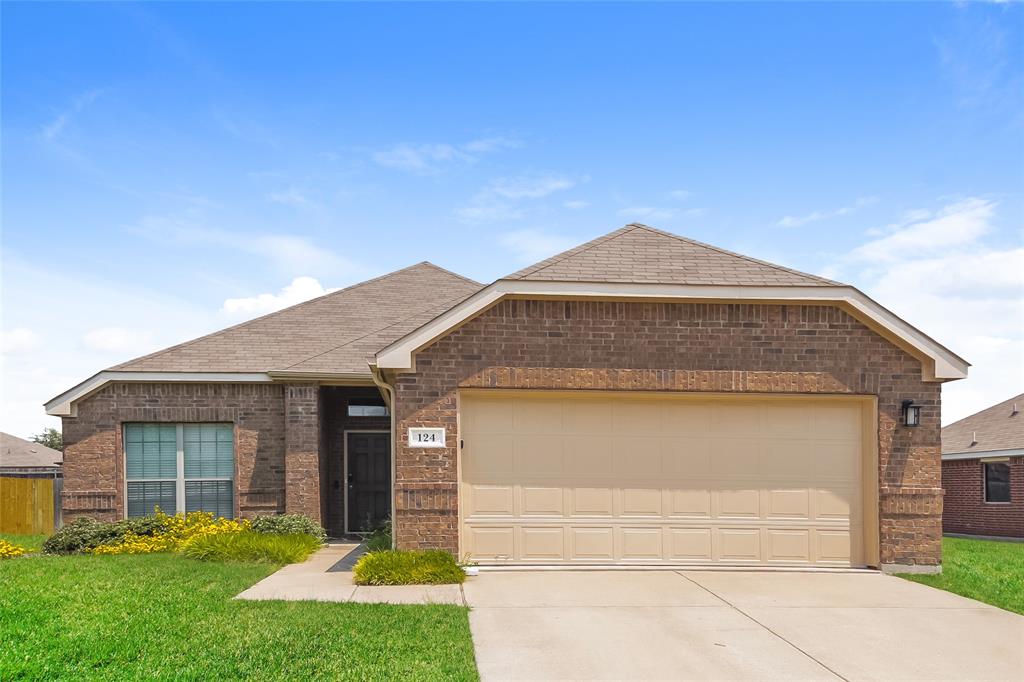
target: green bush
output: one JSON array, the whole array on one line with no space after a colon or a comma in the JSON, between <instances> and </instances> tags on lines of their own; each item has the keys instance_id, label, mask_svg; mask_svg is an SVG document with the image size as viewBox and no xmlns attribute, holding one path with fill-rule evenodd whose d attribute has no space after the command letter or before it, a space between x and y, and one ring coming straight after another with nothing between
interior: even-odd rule
<instances>
[{"instance_id":1,"label":"green bush","mask_svg":"<svg viewBox=\"0 0 1024 682\"><path fill-rule=\"evenodd\" d=\"M290 534L272 534L244 531L239 533L217 534L196 537L186 542L181 551L186 556L196 559L208 561L258 562L281 564L297 563L304 560L322 545L320 541L311 535L302 533Z\"/></svg>"},{"instance_id":2,"label":"green bush","mask_svg":"<svg viewBox=\"0 0 1024 682\"><path fill-rule=\"evenodd\" d=\"M138 536L151 536L164 531L164 522L156 517L149 516L112 522L102 522L86 517L78 518L59 529L43 543L43 552L47 554L73 554L93 549L99 545L112 544L121 541L129 531Z\"/></svg>"},{"instance_id":3,"label":"green bush","mask_svg":"<svg viewBox=\"0 0 1024 682\"><path fill-rule=\"evenodd\" d=\"M285 514L270 516L261 516L252 520L252 530L257 533L277 535L283 535L306 534L318 540L321 544L326 541L327 537L326 531L317 523L308 517L300 514Z\"/></svg>"},{"instance_id":4,"label":"green bush","mask_svg":"<svg viewBox=\"0 0 1024 682\"><path fill-rule=\"evenodd\" d=\"M387 550L367 553L358 561L353 570L355 583L361 585L453 584L465 581L465 574L452 555L442 550L409 551Z\"/></svg>"},{"instance_id":5,"label":"green bush","mask_svg":"<svg viewBox=\"0 0 1024 682\"><path fill-rule=\"evenodd\" d=\"M392 549L391 521L387 520L384 524L373 531L366 536L365 541L368 552L378 552Z\"/></svg>"}]
</instances>

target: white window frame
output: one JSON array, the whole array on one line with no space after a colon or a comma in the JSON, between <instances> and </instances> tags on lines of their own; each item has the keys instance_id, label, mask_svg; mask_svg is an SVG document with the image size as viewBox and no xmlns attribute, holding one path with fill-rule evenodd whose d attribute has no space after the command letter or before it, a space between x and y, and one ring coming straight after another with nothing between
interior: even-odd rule
<instances>
[{"instance_id":1,"label":"white window frame","mask_svg":"<svg viewBox=\"0 0 1024 682\"><path fill-rule=\"evenodd\" d=\"M176 508L173 513L185 513L186 509L185 484L184 441L184 427L186 423L174 423L176 442L176 471L175 486ZM129 479L127 475L127 450L125 436L125 427L129 424L164 424L168 422L124 422L121 427L122 464L124 474L123 499L123 519L129 519L128 483L167 483L172 479L148 478L137 478ZM237 463L236 440L234 432L234 424L229 422L186 422L191 424L214 423L219 424L232 424L232 466L237 474ZM227 481L234 482L235 474L230 477L212 477L192 480L205 482L210 481ZM237 517L237 492L232 485L232 515Z\"/></svg>"}]
</instances>

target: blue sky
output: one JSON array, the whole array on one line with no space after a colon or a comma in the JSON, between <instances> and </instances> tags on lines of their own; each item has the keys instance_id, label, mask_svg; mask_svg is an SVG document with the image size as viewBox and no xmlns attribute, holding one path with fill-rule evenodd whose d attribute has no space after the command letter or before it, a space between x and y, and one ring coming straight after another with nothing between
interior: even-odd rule
<instances>
[{"instance_id":1,"label":"blue sky","mask_svg":"<svg viewBox=\"0 0 1024 682\"><path fill-rule=\"evenodd\" d=\"M353 4L4 4L2 8L2 300L3 365L0 428L23 436L57 422L43 414L41 402L104 367L310 296L426 259L484 282L635 220L858 286L974 363L971 377L944 390L946 423L1020 391L1024 381L1024 9L1018 4Z\"/></svg>"}]
</instances>

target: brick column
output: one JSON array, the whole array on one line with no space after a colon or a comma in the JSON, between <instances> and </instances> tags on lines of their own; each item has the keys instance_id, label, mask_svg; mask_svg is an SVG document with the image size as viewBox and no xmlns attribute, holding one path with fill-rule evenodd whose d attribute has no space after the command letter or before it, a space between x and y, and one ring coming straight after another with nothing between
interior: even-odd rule
<instances>
[{"instance_id":1,"label":"brick column","mask_svg":"<svg viewBox=\"0 0 1024 682\"><path fill-rule=\"evenodd\" d=\"M319 444L320 440L319 389L318 384L286 384L285 389L285 512L305 515L317 521L321 521Z\"/></svg>"}]
</instances>

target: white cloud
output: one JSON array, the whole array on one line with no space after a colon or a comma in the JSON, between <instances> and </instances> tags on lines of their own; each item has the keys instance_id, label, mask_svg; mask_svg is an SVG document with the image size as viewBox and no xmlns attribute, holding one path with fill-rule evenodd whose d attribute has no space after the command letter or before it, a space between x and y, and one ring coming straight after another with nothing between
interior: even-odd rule
<instances>
[{"instance_id":1,"label":"white cloud","mask_svg":"<svg viewBox=\"0 0 1024 682\"><path fill-rule=\"evenodd\" d=\"M476 162L481 155L521 146L519 141L501 136L495 136L472 140L464 144L432 143L421 144L401 143L386 149L374 152L371 157L376 164L383 167L423 174L437 173L454 164Z\"/></svg>"},{"instance_id":2,"label":"white cloud","mask_svg":"<svg viewBox=\"0 0 1024 682\"><path fill-rule=\"evenodd\" d=\"M676 213L675 209L646 206L634 206L621 209L618 211L618 215L631 220L666 220L672 218Z\"/></svg>"},{"instance_id":3,"label":"white cloud","mask_svg":"<svg viewBox=\"0 0 1024 682\"><path fill-rule=\"evenodd\" d=\"M577 184L575 180L562 176L546 174L548 175L530 175L496 179L472 197L468 204L455 210L455 215L461 220L468 223L480 223L519 219L525 214L521 204L525 201L541 199L554 193L572 188Z\"/></svg>"},{"instance_id":4,"label":"white cloud","mask_svg":"<svg viewBox=\"0 0 1024 682\"><path fill-rule=\"evenodd\" d=\"M564 207L571 210L578 210L583 209L589 206L589 202L581 200L571 200L563 203Z\"/></svg>"},{"instance_id":5,"label":"white cloud","mask_svg":"<svg viewBox=\"0 0 1024 682\"><path fill-rule=\"evenodd\" d=\"M946 384L943 388L943 423L949 423L1019 392L1024 376L1024 247L1000 247L986 242L986 237L996 234L996 204L985 199L971 198L931 211L916 211L887 229L888 235L867 242L827 268L827 276L855 282L871 296L972 363L968 379Z\"/></svg>"},{"instance_id":6,"label":"white cloud","mask_svg":"<svg viewBox=\"0 0 1024 682\"><path fill-rule=\"evenodd\" d=\"M108 353L141 354L155 350L153 333L147 330L131 329L120 327L102 327L89 330L82 337L82 343L90 350Z\"/></svg>"},{"instance_id":7,"label":"white cloud","mask_svg":"<svg viewBox=\"0 0 1024 682\"><path fill-rule=\"evenodd\" d=\"M49 142L54 140L62 134L67 125L72 119L76 115L88 107L103 93L103 89L96 89L84 93L75 98L68 109L58 114L52 121L41 128L40 134L43 139Z\"/></svg>"},{"instance_id":8,"label":"white cloud","mask_svg":"<svg viewBox=\"0 0 1024 682\"><path fill-rule=\"evenodd\" d=\"M514 252L522 262L536 262L571 248L576 244L576 240L536 229L525 229L505 233L500 236L499 243Z\"/></svg>"},{"instance_id":9,"label":"white cloud","mask_svg":"<svg viewBox=\"0 0 1024 682\"><path fill-rule=\"evenodd\" d=\"M24 327L18 327L8 331L0 332L0 352L6 355L10 355L28 353L37 350L40 346L40 338L35 332L28 328Z\"/></svg>"},{"instance_id":10,"label":"white cloud","mask_svg":"<svg viewBox=\"0 0 1024 682\"><path fill-rule=\"evenodd\" d=\"M798 216L788 215L778 221L777 225L784 227L798 227L811 223L831 218L847 215L856 211L861 208L872 204L878 201L878 197L861 197L851 204L833 210L825 211L815 211L806 215Z\"/></svg>"},{"instance_id":11,"label":"white cloud","mask_svg":"<svg viewBox=\"0 0 1024 682\"><path fill-rule=\"evenodd\" d=\"M415 172L434 172L442 165L455 161L470 161L473 157L448 144L423 144L419 145L399 144L386 150L375 152L372 156L373 161L383 167Z\"/></svg>"},{"instance_id":12,"label":"white cloud","mask_svg":"<svg viewBox=\"0 0 1024 682\"><path fill-rule=\"evenodd\" d=\"M299 190L295 188L288 188L288 189L269 193L266 198L269 202L283 204L299 208L309 207L313 204L308 197Z\"/></svg>"},{"instance_id":13,"label":"white cloud","mask_svg":"<svg viewBox=\"0 0 1024 682\"><path fill-rule=\"evenodd\" d=\"M225 300L221 309L222 313L231 316L248 318L279 310L338 290L337 288L324 288L317 279L305 275L294 279L277 294L265 293L250 297L236 298L230 298Z\"/></svg>"},{"instance_id":14,"label":"white cloud","mask_svg":"<svg viewBox=\"0 0 1024 682\"><path fill-rule=\"evenodd\" d=\"M943 208L926 219L920 219L924 214L920 212L914 212L910 223L897 224L895 230L888 235L864 244L852 252L853 257L862 260L898 260L906 258L908 254L918 255L943 252L951 247L961 246L970 244L989 231L995 208L994 202L978 198L971 198Z\"/></svg>"}]
</instances>

